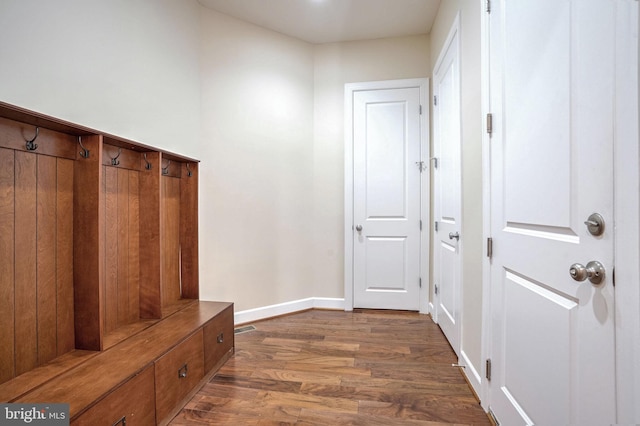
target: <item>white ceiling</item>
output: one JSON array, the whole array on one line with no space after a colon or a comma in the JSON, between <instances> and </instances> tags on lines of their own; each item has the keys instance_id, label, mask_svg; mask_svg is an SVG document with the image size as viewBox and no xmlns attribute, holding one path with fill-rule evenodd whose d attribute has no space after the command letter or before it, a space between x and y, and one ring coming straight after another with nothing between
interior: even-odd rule
<instances>
[{"instance_id":1,"label":"white ceiling","mask_svg":"<svg viewBox=\"0 0 640 426\"><path fill-rule=\"evenodd\" d=\"M321 43L394 37L429 33L439 7L440 0L197 0L204 6L247 22L263 27L312 43Z\"/></svg>"}]
</instances>

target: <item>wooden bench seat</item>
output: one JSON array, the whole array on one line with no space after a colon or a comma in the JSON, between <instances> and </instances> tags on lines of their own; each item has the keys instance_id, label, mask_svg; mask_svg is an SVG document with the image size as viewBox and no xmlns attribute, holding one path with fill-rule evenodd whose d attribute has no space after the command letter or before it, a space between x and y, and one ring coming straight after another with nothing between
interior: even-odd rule
<instances>
[{"instance_id":1,"label":"wooden bench seat","mask_svg":"<svg viewBox=\"0 0 640 426\"><path fill-rule=\"evenodd\" d=\"M0 389L5 400L16 402L34 402L69 403L72 423L81 418L82 414L109 396L112 392L157 363L164 356L190 339L199 340L200 353L194 355L202 366L202 373L193 372L188 363L184 362L186 374L199 374L194 382L199 383L213 374L233 352L233 303L196 301L192 304L129 338L102 352L75 351L55 365L43 367L4 384ZM174 407L155 407L156 411L162 413L162 418L153 417L156 423L168 422L181 405ZM179 371L167 371L169 382L180 381ZM178 403L200 388L196 386L184 395L178 395ZM158 388L158 381L165 378L156 377L156 392L165 392ZM51 371L48 380L41 380L48 375L37 370ZM116 421L128 413L115 413ZM6 397L12 388L15 392L15 397ZM30 379L33 388L25 393ZM218 354L213 359L211 354ZM204 370L205 363L209 370Z\"/></svg>"}]
</instances>

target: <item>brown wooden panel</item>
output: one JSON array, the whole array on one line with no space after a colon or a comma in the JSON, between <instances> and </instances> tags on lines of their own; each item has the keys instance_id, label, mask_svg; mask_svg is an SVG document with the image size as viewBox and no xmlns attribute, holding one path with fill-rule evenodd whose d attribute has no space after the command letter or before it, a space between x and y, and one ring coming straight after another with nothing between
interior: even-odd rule
<instances>
[{"instance_id":1,"label":"brown wooden panel","mask_svg":"<svg viewBox=\"0 0 640 426\"><path fill-rule=\"evenodd\" d=\"M57 356L57 312L56 253L57 223L56 216L57 186L56 182L57 176L57 163L56 158L38 154L37 159L37 293L37 326L38 348L38 365L44 364Z\"/></svg>"},{"instance_id":2,"label":"brown wooden panel","mask_svg":"<svg viewBox=\"0 0 640 426\"><path fill-rule=\"evenodd\" d=\"M179 402L188 394L204 375L203 338L202 329L199 329L196 333L158 360L155 364L156 402L156 417L160 423L170 414ZM184 372L184 377L179 374Z\"/></svg>"},{"instance_id":3,"label":"brown wooden panel","mask_svg":"<svg viewBox=\"0 0 640 426\"><path fill-rule=\"evenodd\" d=\"M140 170L140 152L107 144L104 144L103 165L117 167L121 169L125 169ZM117 164L113 164L114 160Z\"/></svg>"},{"instance_id":4,"label":"brown wooden panel","mask_svg":"<svg viewBox=\"0 0 640 426\"><path fill-rule=\"evenodd\" d=\"M154 366L150 366L112 392L85 412L71 421L71 425L78 426L92 426L100 424L109 425L123 424L130 425L156 425L154 389Z\"/></svg>"},{"instance_id":5,"label":"brown wooden panel","mask_svg":"<svg viewBox=\"0 0 640 426\"><path fill-rule=\"evenodd\" d=\"M163 176L161 182L162 206L161 210L162 220L161 225L162 239L161 253L162 265L162 300L163 306L181 298L180 285L180 214L181 210L180 201L180 180L176 178Z\"/></svg>"},{"instance_id":6,"label":"brown wooden panel","mask_svg":"<svg viewBox=\"0 0 640 426\"><path fill-rule=\"evenodd\" d=\"M73 174L74 162L66 159L57 159L57 212L56 216L57 224L57 263L56 267L57 291L57 354L61 355L74 349L75 345L74 336L74 322L73 315L74 311L73 288Z\"/></svg>"},{"instance_id":7,"label":"brown wooden panel","mask_svg":"<svg viewBox=\"0 0 640 426\"><path fill-rule=\"evenodd\" d=\"M104 167L105 193L105 223L104 227L105 251L105 309L104 313L105 319L105 332L107 333L117 328L118 324L118 217L118 170L112 167Z\"/></svg>"},{"instance_id":8,"label":"brown wooden panel","mask_svg":"<svg viewBox=\"0 0 640 426\"><path fill-rule=\"evenodd\" d=\"M129 186L128 171L123 169L116 169L117 175L117 228L116 232L117 240L117 326L128 324L129 314L128 310L129 306L129 268L129 246L128 233L129 227L128 223L129 213Z\"/></svg>"},{"instance_id":9,"label":"brown wooden panel","mask_svg":"<svg viewBox=\"0 0 640 426\"><path fill-rule=\"evenodd\" d=\"M33 111L32 111L0 101L0 116L17 121L28 123L35 126L36 125L59 131L65 133L77 135L85 135L89 133L98 133L85 127L74 124Z\"/></svg>"},{"instance_id":10,"label":"brown wooden panel","mask_svg":"<svg viewBox=\"0 0 640 426\"><path fill-rule=\"evenodd\" d=\"M104 229L100 216L103 205L103 201L100 195L102 189L101 156L102 136L97 136L83 137L83 144L91 152L89 158L80 158L75 162L74 177L74 311L76 349L97 350L102 349L103 325L101 321L103 313L101 286L103 279L103 257L104 246L102 241Z\"/></svg>"},{"instance_id":11,"label":"brown wooden panel","mask_svg":"<svg viewBox=\"0 0 640 426\"><path fill-rule=\"evenodd\" d=\"M140 224L139 220L140 216L139 176L139 172L131 172L128 173L129 187L128 199L129 211L129 219L127 232L129 245L128 269L129 281L129 321L137 321L140 316L140 310L139 306L140 300L139 296L140 288Z\"/></svg>"},{"instance_id":12,"label":"brown wooden panel","mask_svg":"<svg viewBox=\"0 0 640 426\"><path fill-rule=\"evenodd\" d=\"M160 248L161 244L160 223L160 178L161 174L160 165L161 154L156 152L149 152L146 159L151 165L151 170L143 169L140 173L140 295L140 318L161 318L160 273Z\"/></svg>"},{"instance_id":13,"label":"brown wooden panel","mask_svg":"<svg viewBox=\"0 0 640 426\"><path fill-rule=\"evenodd\" d=\"M38 363L37 350L36 281L36 181L36 155L15 151L15 158L15 314L15 334L20 337L16 341L15 353L16 361L16 376L36 367Z\"/></svg>"},{"instance_id":14,"label":"brown wooden panel","mask_svg":"<svg viewBox=\"0 0 640 426\"><path fill-rule=\"evenodd\" d=\"M197 163L184 163L180 185L181 206L180 219L180 234L182 281L182 297L195 299L199 298L199 280L198 221L198 167Z\"/></svg>"},{"instance_id":15,"label":"brown wooden panel","mask_svg":"<svg viewBox=\"0 0 640 426\"><path fill-rule=\"evenodd\" d=\"M106 180L105 176L106 172L106 166L102 166L101 176L102 176L100 192L100 204L99 219L102 226L101 233L101 237L99 240L100 248L102 255L99 260L101 264L101 279L102 284L100 287L102 314L101 319L103 330L108 330L106 316L107 306L106 308L107 300L106 288L107 276L106 253L106 237L105 233L107 228L106 223Z\"/></svg>"},{"instance_id":16,"label":"brown wooden panel","mask_svg":"<svg viewBox=\"0 0 640 426\"><path fill-rule=\"evenodd\" d=\"M173 177L180 178L181 176L183 164L182 162L176 161L171 159L167 159L163 153L162 171L162 175L166 177Z\"/></svg>"},{"instance_id":17,"label":"brown wooden panel","mask_svg":"<svg viewBox=\"0 0 640 426\"><path fill-rule=\"evenodd\" d=\"M210 321L203 327L204 349L204 362L205 374L212 370L229 350L234 346L234 323L233 306L230 306Z\"/></svg>"},{"instance_id":18,"label":"brown wooden panel","mask_svg":"<svg viewBox=\"0 0 640 426\"><path fill-rule=\"evenodd\" d=\"M14 175L15 171L14 162L14 151L0 148L0 272L0 320L0 384L14 377L15 373L14 344L15 319L14 298L15 289L14 270L14 246L15 242L14 235L15 206L14 201Z\"/></svg>"},{"instance_id":19,"label":"brown wooden panel","mask_svg":"<svg viewBox=\"0 0 640 426\"><path fill-rule=\"evenodd\" d=\"M32 139L36 134L36 127L32 125L0 117L0 147L12 149L19 151L28 152L72 159L76 159L77 145L77 138L73 136L44 128L39 128L38 132L38 136L34 142L37 146L36 151L26 151L26 141Z\"/></svg>"},{"instance_id":20,"label":"brown wooden panel","mask_svg":"<svg viewBox=\"0 0 640 426\"><path fill-rule=\"evenodd\" d=\"M84 351L74 350L58 357L45 365L29 371L3 384L0 384L0 401L5 402L12 402L32 390L84 362L98 353L94 351Z\"/></svg>"}]
</instances>

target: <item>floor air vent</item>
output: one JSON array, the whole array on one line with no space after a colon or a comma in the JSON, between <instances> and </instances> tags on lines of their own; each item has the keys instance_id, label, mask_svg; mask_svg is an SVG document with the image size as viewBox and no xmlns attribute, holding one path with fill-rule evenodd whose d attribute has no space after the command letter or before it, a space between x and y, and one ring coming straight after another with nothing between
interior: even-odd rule
<instances>
[{"instance_id":1,"label":"floor air vent","mask_svg":"<svg viewBox=\"0 0 640 426\"><path fill-rule=\"evenodd\" d=\"M234 334L239 334L248 332L256 330L256 327L252 325L248 325L250 326L245 326L237 328L234 329Z\"/></svg>"}]
</instances>

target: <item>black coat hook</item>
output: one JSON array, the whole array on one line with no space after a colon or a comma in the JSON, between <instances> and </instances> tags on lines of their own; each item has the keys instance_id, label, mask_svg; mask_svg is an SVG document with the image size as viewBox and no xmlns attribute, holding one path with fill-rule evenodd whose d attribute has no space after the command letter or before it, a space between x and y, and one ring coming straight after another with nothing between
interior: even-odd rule
<instances>
[{"instance_id":1,"label":"black coat hook","mask_svg":"<svg viewBox=\"0 0 640 426\"><path fill-rule=\"evenodd\" d=\"M164 167L162 167L162 174L164 175L168 175L169 171L169 167L171 163L171 160L168 160L168 162L166 166Z\"/></svg>"},{"instance_id":2,"label":"black coat hook","mask_svg":"<svg viewBox=\"0 0 640 426\"><path fill-rule=\"evenodd\" d=\"M84 158L89 158L90 153L89 150L84 147L81 140L81 136L78 136L78 142L82 150L78 153Z\"/></svg>"},{"instance_id":3,"label":"black coat hook","mask_svg":"<svg viewBox=\"0 0 640 426\"><path fill-rule=\"evenodd\" d=\"M37 138L39 134L39 127L36 127L36 133L33 139L29 140L26 140L26 149L29 151L35 151L38 147L39 146L33 142L37 139Z\"/></svg>"},{"instance_id":4,"label":"black coat hook","mask_svg":"<svg viewBox=\"0 0 640 426\"><path fill-rule=\"evenodd\" d=\"M145 163L145 168L146 170L150 170L152 169L152 165L147 159L147 153L144 153L143 155Z\"/></svg>"},{"instance_id":5,"label":"black coat hook","mask_svg":"<svg viewBox=\"0 0 640 426\"><path fill-rule=\"evenodd\" d=\"M111 164L114 166L118 166L120 163L118 159L121 154L122 150L122 148L120 148L118 149L118 153L115 158L111 158Z\"/></svg>"}]
</instances>

